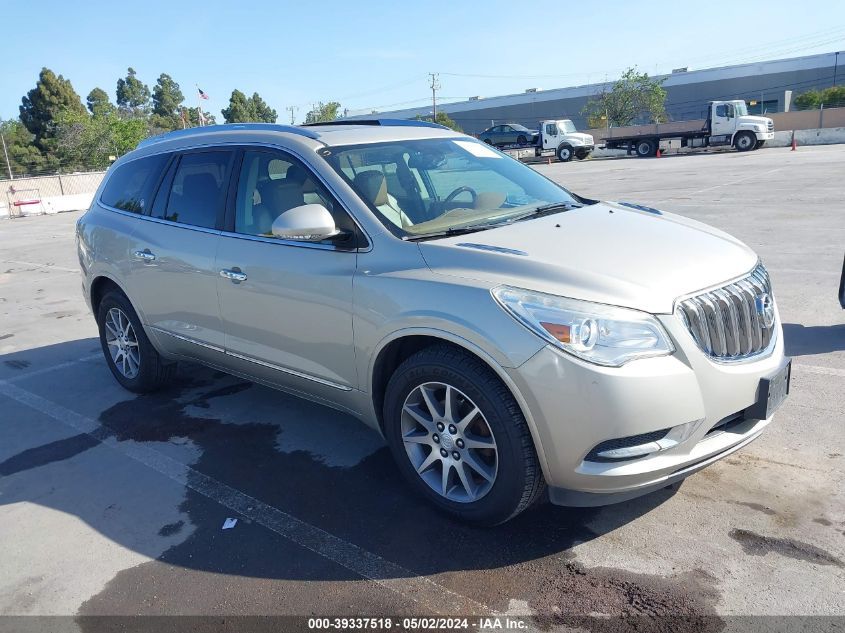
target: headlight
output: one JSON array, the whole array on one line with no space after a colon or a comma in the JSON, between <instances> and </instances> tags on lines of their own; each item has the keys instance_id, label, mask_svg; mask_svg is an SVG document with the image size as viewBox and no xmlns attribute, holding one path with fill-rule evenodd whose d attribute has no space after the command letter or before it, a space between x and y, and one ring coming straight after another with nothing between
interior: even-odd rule
<instances>
[{"instance_id":1,"label":"headlight","mask_svg":"<svg viewBox=\"0 0 845 633\"><path fill-rule=\"evenodd\" d=\"M665 330L656 318L646 313L629 309L577 300L503 286L491 290L492 295L501 306L521 323L546 341L568 353L595 364L618 367L632 360L671 354L674 348Z\"/></svg>"}]
</instances>

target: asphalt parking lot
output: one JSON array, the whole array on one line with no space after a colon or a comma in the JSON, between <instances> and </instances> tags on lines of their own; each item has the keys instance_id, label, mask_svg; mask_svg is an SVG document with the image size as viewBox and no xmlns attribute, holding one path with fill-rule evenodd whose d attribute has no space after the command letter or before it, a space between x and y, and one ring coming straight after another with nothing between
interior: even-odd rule
<instances>
[{"instance_id":1,"label":"asphalt parking lot","mask_svg":"<svg viewBox=\"0 0 845 633\"><path fill-rule=\"evenodd\" d=\"M496 529L470 528L444 518L417 500L403 485L379 436L344 414L200 367L183 365L171 390L138 398L117 386L100 355L95 324L82 298L72 232L79 213L18 219L0 224L0 615L83 615L186 614L217 615L440 615L512 613L541 628L562 624L569 615L682 616L673 627L716 630L739 615L845 615L845 315L836 298L845 244L845 145L639 159L596 160L536 166L539 171L586 196L646 204L701 220L734 234L755 249L769 268L794 369L791 395L763 436L750 446L669 489L619 505L593 509L566 509L543 505ZM804 623L824 630L844 620L816 619ZM601 628L603 618L581 621L584 628ZM82 630L97 629L96 619L77 621ZM234 529L220 529L229 517L239 519Z\"/></svg>"}]
</instances>

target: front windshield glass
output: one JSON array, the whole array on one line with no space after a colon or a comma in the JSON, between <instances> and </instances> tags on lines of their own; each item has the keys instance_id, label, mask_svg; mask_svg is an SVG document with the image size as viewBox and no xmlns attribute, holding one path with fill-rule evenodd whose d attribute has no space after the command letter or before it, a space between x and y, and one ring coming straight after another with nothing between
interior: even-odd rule
<instances>
[{"instance_id":1,"label":"front windshield glass","mask_svg":"<svg viewBox=\"0 0 845 633\"><path fill-rule=\"evenodd\" d=\"M744 116L748 115L747 105L743 100L738 102L734 103L736 111L736 116Z\"/></svg>"},{"instance_id":2,"label":"front windshield glass","mask_svg":"<svg viewBox=\"0 0 845 633\"><path fill-rule=\"evenodd\" d=\"M510 124L510 127L516 131L530 131L529 129L522 125L518 124Z\"/></svg>"},{"instance_id":3,"label":"front windshield glass","mask_svg":"<svg viewBox=\"0 0 845 633\"><path fill-rule=\"evenodd\" d=\"M572 133L576 132L576 128L571 120L566 120L561 122L561 126L564 132L568 134L568 133Z\"/></svg>"},{"instance_id":4,"label":"front windshield glass","mask_svg":"<svg viewBox=\"0 0 845 633\"><path fill-rule=\"evenodd\" d=\"M356 145L323 149L320 153L339 174L343 176L390 230L400 236L410 238L446 233L453 230L506 222L549 204L579 204L579 199L532 169L476 140L467 138L447 139L439 138Z\"/></svg>"}]
</instances>

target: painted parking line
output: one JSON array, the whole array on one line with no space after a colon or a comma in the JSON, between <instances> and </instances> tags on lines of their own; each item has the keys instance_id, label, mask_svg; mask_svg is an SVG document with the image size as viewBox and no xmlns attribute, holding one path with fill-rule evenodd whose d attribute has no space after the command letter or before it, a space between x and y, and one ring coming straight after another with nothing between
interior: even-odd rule
<instances>
[{"instance_id":1,"label":"painted parking line","mask_svg":"<svg viewBox=\"0 0 845 633\"><path fill-rule=\"evenodd\" d=\"M98 352L93 354L39 369L15 375L15 376L4 380L1 382L16 383L48 373L72 367L80 363L89 362L103 358L102 352Z\"/></svg>"},{"instance_id":2,"label":"painted parking line","mask_svg":"<svg viewBox=\"0 0 845 633\"><path fill-rule=\"evenodd\" d=\"M410 601L418 603L429 612L445 616L468 615L498 615L486 606L381 557L229 486L149 446L134 442L118 442L110 429L91 418L80 414L22 388L9 381L0 381L0 394L91 437L103 445L151 469L299 545Z\"/></svg>"}]
</instances>

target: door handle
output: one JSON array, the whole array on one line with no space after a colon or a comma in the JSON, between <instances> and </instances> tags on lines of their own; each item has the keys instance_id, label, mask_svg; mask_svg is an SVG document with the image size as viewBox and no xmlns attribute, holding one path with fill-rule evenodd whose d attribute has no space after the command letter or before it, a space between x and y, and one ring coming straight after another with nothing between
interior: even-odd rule
<instances>
[{"instance_id":1,"label":"door handle","mask_svg":"<svg viewBox=\"0 0 845 633\"><path fill-rule=\"evenodd\" d=\"M146 262L150 262L155 260L156 256L148 249L144 249L143 251L139 250L134 252L135 259L136 258Z\"/></svg>"},{"instance_id":2,"label":"door handle","mask_svg":"<svg viewBox=\"0 0 845 633\"><path fill-rule=\"evenodd\" d=\"M225 278L229 279L234 282L237 283L247 280L247 274L243 272L238 268L232 269L224 269L220 270L220 275Z\"/></svg>"}]
</instances>

